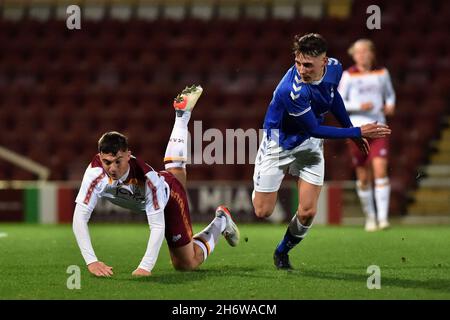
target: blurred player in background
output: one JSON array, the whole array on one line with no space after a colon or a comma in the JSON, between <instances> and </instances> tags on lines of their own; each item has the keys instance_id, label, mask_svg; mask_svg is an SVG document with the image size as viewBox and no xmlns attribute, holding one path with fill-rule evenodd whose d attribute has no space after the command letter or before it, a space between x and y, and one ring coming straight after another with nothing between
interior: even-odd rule
<instances>
[{"instance_id":1,"label":"blurred player in background","mask_svg":"<svg viewBox=\"0 0 450 320\"><path fill-rule=\"evenodd\" d=\"M239 243L239 231L232 219L229 210L224 206L218 207L213 221L201 232L193 236L186 190L186 174L188 123L193 109L203 90L200 86L192 86L184 89L174 102L176 114L175 122L166 151L164 161L166 171L156 171L146 163L131 155L126 137L118 132L106 132L98 142L98 152L85 172L80 190L76 199L76 206L73 219L73 230L78 244L89 271L96 276L113 276L113 268L98 260L91 243L88 227L88 222L99 198L103 197L115 204L128 209L146 214L150 230L150 236L145 254L136 270L132 274L136 276L149 276L156 262L164 237L168 244L173 266L178 270L192 270L202 264L213 250L221 233L232 247Z\"/></svg>"},{"instance_id":2,"label":"blurred player in background","mask_svg":"<svg viewBox=\"0 0 450 320\"><path fill-rule=\"evenodd\" d=\"M359 39L349 49L349 53L356 64L344 71L338 89L344 101L347 110L350 114L350 118L353 124L357 126L375 122L385 124L386 120L385 116L393 116L395 105L395 95L388 70L382 67L376 67L375 47L372 41L365 39ZM390 185L387 173L389 144L388 137L369 139L370 153L365 155L353 145L349 145L353 164L356 169L356 189L364 212L366 216L365 231L377 231L377 217L378 219L378 229L385 229L389 227L388 216L390 192ZM376 207L374 204L374 196Z\"/></svg>"},{"instance_id":3,"label":"blurred player in background","mask_svg":"<svg viewBox=\"0 0 450 320\"><path fill-rule=\"evenodd\" d=\"M338 60L326 57L327 43L320 34L308 34L303 36L295 36L294 43L295 65L289 69L275 90L264 120L264 135L255 162L253 203L256 215L261 218L270 216L275 208L279 188L286 172L298 177L298 189L299 201L298 210L291 221L283 238L274 251L274 264L279 269L292 269L289 259L288 252L306 236L316 214L318 200L324 178L323 138L351 138L364 154L368 154L369 149L366 138L381 138L391 133L387 125L371 123L358 127L353 127L337 88L342 74L342 67ZM343 128L323 126L324 116L328 112L332 112Z\"/></svg>"}]
</instances>

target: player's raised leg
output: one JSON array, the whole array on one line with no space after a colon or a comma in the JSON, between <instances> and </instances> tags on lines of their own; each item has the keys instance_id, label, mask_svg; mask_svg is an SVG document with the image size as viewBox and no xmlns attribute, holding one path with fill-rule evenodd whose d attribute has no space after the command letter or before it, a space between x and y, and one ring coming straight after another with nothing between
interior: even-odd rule
<instances>
[{"instance_id":1,"label":"player's raised leg","mask_svg":"<svg viewBox=\"0 0 450 320\"><path fill-rule=\"evenodd\" d=\"M187 152L188 122L190 118L191 112L203 91L201 87L195 85L190 87L186 87L177 97L174 102L174 106L176 113L176 118L174 126L166 151L164 160L166 170L176 177L182 186L182 190L176 183L171 189L171 192L178 201L173 201L167 206L165 211L166 219L170 224L166 231L166 237L169 244L171 258L174 267L178 270L192 270L198 267L213 251L221 235L223 235L230 245L234 246L238 244L239 240L239 231L232 219L230 211L225 206L219 206L216 211L216 216L213 220L204 230L197 234L192 239L192 230L186 193L186 172ZM176 241L181 241L181 245L177 244ZM189 242L185 241L188 236Z\"/></svg>"},{"instance_id":2,"label":"player's raised leg","mask_svg":"<svg viewBox=\"0 0 450 320\"><path fill-rule=\"evenodd\" d=\"M164 160L166 170L172 173L181 183L186 188L186 164L188 155L187 154L188 132L188 125L191 115L191 113L203 91L202 87L197 85L193 85L185 88L174 100L173 105L176 114L174 126L166 149Z\"/></svg>"}]
</instances>

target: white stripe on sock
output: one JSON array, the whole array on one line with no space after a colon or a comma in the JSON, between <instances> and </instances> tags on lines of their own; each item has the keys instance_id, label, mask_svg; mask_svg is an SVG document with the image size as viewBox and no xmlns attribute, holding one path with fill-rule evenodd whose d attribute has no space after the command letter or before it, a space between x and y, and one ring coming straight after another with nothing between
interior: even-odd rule
<instances>
[{"instance_id":1,"label":"white stripe on sock","mask_svg":"<svg viewBox=\"0 0 450 320\"><path fill-rule=\"evenodd\" d=\"M196 245L198 245L203 252L204 258L204 262L207 259L208 255L208 251L205 245L202 241L199 240L194 238L193 241Z\"/></svg>"}]
</instances>

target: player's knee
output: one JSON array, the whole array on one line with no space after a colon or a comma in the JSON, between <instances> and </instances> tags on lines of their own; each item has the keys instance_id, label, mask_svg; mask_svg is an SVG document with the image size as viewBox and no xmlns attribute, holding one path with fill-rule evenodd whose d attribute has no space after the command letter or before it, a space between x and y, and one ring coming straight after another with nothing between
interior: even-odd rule
<instances>
[{"instance_id":1,"label":"player's knee","mask_svg":"<svg viewBox=\"0 0 450 320\"><path fill-rule=\"evenodd\" d=\"M174 265L175 270L180 271L191 271L197 268L198 264L194 261L177 261L173 262L173 267Z\"/></svg>"},{"instance_id":2,"label":"player's knee","mask_svg":"<svg viewBox=\"0 0 450 320\"><path fill-rule=\"evenodd\" d=\"M270 216L273 212L275 207L276 199L276 197L274 202L271 198L264 197L260 197L262 196L260 195L252 197L252 201L255 213L255 215L259 218L265 218Z\"/></svg>"},{"instance_id":3,"label":"player's knee","mask_svg":"<svg viewBox=\"0 0 450 320\"><path fill-rule=\"evenodd\" d=\"M377 179L384 179L388 178L387 171L385 170L380 170L378 171L374 171L374 177L375 181Z\"/></svg>"},{"instance_id":4,"label":"player's knee","mask_svg":"<svg viewBox=\"0 0 450 320\"><path fill-rule=\"evenodd\" d=\"M190 271L191 269L190 270L186 264L175 264L173 265L175 269L175 270L180 271Z\"/></svg>"},{"instance_id":5,"label":"player's knee","mask_svg":"<svg viewBox=\"0 0 450 320\"><path fill-rule=\"evenodd\" d=\"M259 209L255 209L255 215L259 218L265 218L269 217L272 213L271 211L267 210Z\"/></svg>"},{"instance_id":6,"label":"player's knee","mask_svg":"<svg viewBox=\"0 0 450 320\"><path fill-rule=\"evenodd\" d=\"M313 206L299 206L298 210L298 214L301 221L303 224L303 222L312 220L315 216L317 212L316 208Z\"/></svg>"},{"instance_id":7,"label":"player's knee","mask_svg":"<svg viewBox=\"0 0 450 320\"><path fill-rule=\"evenodd\" d=\"M255 215L259 218L264 218L268 217L272 214L273 210L271 207L263 204L255 204L254 202L254 207Z\"/></svg>"},{"instance_id":8,"label":"player's knee","mask_svg":"<svg viewBox=\"0 0 450 320\"><path fill-rule=\"evenodd\" d=\"M361 179L361 178L357 180L357 188L362 190L366 190L370 188L370 183L368 179L368 178Z\"/></svg>"}]
</instances>

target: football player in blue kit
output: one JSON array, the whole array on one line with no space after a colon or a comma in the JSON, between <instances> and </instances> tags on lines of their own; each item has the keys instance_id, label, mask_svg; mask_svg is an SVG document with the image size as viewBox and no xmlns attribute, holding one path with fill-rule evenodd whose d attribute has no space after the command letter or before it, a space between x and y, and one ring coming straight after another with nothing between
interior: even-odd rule
<instances>
[{"instance_id":1,"label":"football player in blue kit","mask_svg":"<svg viewBox=\"0 0 450 320\"><path fill-rule=\"evenodd\" d=\"M260 218L270 217L275 207L279 188L286 173L298 177L298 190L299 202L297 211L291 221L283 238L276 248L274 254L274 264L279 269L292 269L289 259L288 252L304 238L310 228L317 210L317 204L324 178L323 138L335 139L350 138L364 154L368 154L369 148L366 138L372 139L385 137L392 131L384 124L370 123L354 128L345 109L343 101L337 89L342 73L342 64L336 59L327 57L327 42L321 35L311 33L303 36L295 35L293 47L295 58L295 65L288 70L276 88L265 116L264 125L264 135L256 157L254 173L254 189L252 198L256 216ZM330 111L343 128L322 125L325 115Z\"/></svg>"}]
</instances>

